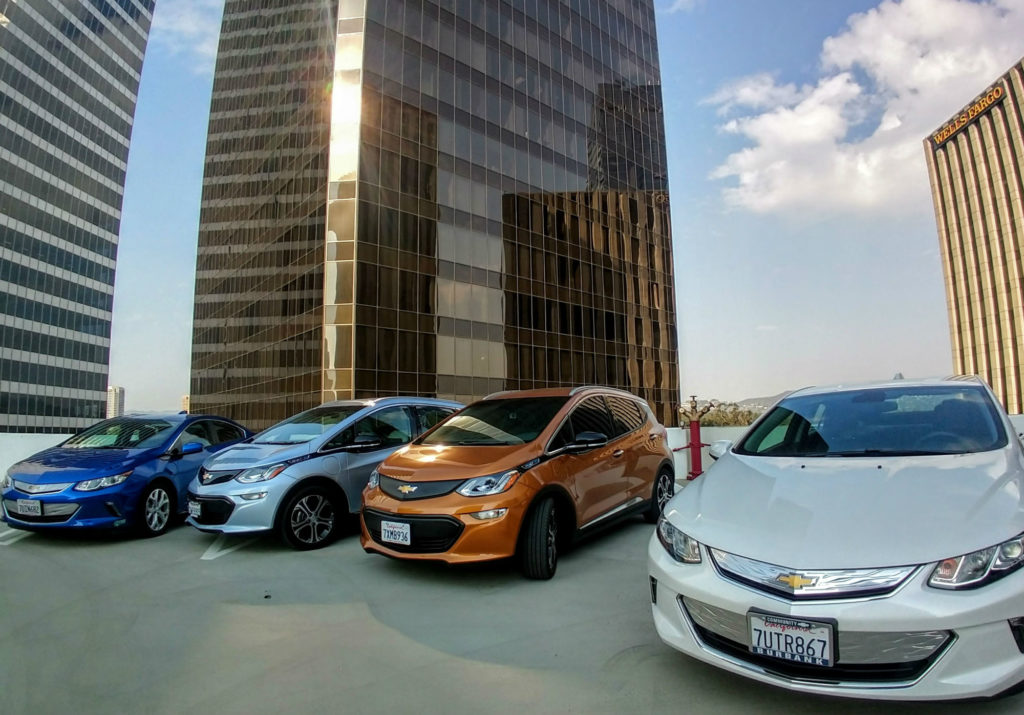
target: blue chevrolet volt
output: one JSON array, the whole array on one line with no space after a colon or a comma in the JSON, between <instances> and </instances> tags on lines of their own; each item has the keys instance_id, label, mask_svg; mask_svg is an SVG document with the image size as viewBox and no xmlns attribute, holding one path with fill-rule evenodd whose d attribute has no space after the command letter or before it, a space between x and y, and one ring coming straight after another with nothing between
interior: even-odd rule
<instances>
[{"instance_id":1,"label":"blue chevrolet volt","mask_svg":"<svg viewBox=\"0 0 1024 715\"><path fill-rule=\"evenodd\" d=\"M174 414L134 414L102 421L52 448L42 451L12 466L0 481L3 520L11 527L32 530L66 530L87 528L134 529L143 536L155 536L164 533L176 515L185 511L187 487L207 457L252 435L246 428L226 418L202 415Z\"/></svg>"}]
</instances>

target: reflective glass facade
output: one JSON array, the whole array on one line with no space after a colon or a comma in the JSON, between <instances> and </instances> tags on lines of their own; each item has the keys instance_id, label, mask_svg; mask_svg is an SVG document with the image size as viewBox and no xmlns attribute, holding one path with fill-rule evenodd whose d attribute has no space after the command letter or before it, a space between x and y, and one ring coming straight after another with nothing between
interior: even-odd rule
<instances>
[{"instance_id":1,"label":"reflective glass facade","mask_svg":"<svg viewBox=\"0 0 1024 715\"><path fill-rule=\"evenodd\" d=\"M954 366L956 373L979 375L987 381L1012 415L1024 413L1024 218L1024 61L999 78L924 141L943 262Z\"/></svg>"},{"instance_id":2,"label":"reflective glass facade","mask_svg":"<svg viewBox=\"0 0 1024 715\"><path fill-rule=\"evenodd\" d=\"M678 376L663 116L653 10L651 0L488 2L409 0L229 3L226 8L215 86L199 247L192 391L193 408L227 413L258 428L323 400L404 393L472 400L497 390L591 383L619 386L647 398L663 421L674 423ZM297 85L285 60L297 55L313 86L328 92L286 95ZM305 159L276 167L292 173L267 176L262 167L285 146ZM278 189L302 173L312 193L295 197ZM288 260L278 258L300 230L308 242ZM257 31L257 17L274 33Z\"/></svg>"},{"instance_id":3,"label":"reflective glass facade","mask_svg":"<svg viewBox=\"0 0 1024 715\"><path fill-rule=\"evenodd\" d=\"M103 418L105 410L115 263L126 165L141 69L155 0L10 0L0 3L0 432L69 432Z\"/></svg>"}]
</instances>

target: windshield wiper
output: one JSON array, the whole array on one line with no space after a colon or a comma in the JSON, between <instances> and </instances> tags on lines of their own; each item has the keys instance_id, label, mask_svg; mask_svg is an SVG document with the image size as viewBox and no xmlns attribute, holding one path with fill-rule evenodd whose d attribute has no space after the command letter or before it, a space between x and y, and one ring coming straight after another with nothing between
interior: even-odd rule
<instances>
[{"instance_id":1,"label":"windshield wiper","mask_svg":"<svg viewBox=\"0 0 1024 715\"><path fill-rule=\"evenodd\" d=\"M491 440L489 441L466 440L454 443L459 446L511 446L513 443L502 441Z\"/></svg>"},{"instance_id":2,"label":"windshield wiper","mask_svg":"<svg viewBox=\"0 0 1024 715\"><path fill-rule=\"evenodd\" d=\"M904 456L924 456L931 455L952 454L957 452L938 451L932 450L894 450L872 449L833 451L823 453L819 456L834 457L870 457L883 456L887 457Z\"/></svg>"},{"instance_id":3,"label":"windshield wiper","mask_svg":"<svg viewBox=\"0 0 1024 715\"><path fill-rule=\"evenodd\" d=\"M305 443L302 441L255 441L251 444L274 445L289 445Z\"/></svg>"}]
</instances>

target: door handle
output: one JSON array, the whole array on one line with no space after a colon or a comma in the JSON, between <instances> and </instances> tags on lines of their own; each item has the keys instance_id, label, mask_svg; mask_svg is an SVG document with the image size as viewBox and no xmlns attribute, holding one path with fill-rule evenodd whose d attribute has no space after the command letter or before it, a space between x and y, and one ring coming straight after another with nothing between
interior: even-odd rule
<instances>
[{"instance_id":1,"label":"door handle","mask_svg":"<svg viewBox=\"0 0 1024 715\"><path fill-rule=\"evenodd\" d=\"M616 449L612 454L613 458L617 458L621 457L624 453L624 450L620 449Z\"/></svg>"}]
</instances>

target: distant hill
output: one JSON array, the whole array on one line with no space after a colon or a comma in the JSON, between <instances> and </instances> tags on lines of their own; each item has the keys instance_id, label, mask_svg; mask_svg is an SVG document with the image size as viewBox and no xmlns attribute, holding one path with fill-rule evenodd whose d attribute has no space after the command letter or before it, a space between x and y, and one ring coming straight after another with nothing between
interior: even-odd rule
<instances>
[{"instance_id":1,"label":"distant hill","mask_svg":"<svg viewBox=\"0 0 1024 715\"><path fill-rule=\"evenodd\" d=\"M774 404L790 391L786 391L770 397L762 397L748 398L735 403L740 407L746 409L758 409L762 412Z\"/></svg>"}]
</instances>

